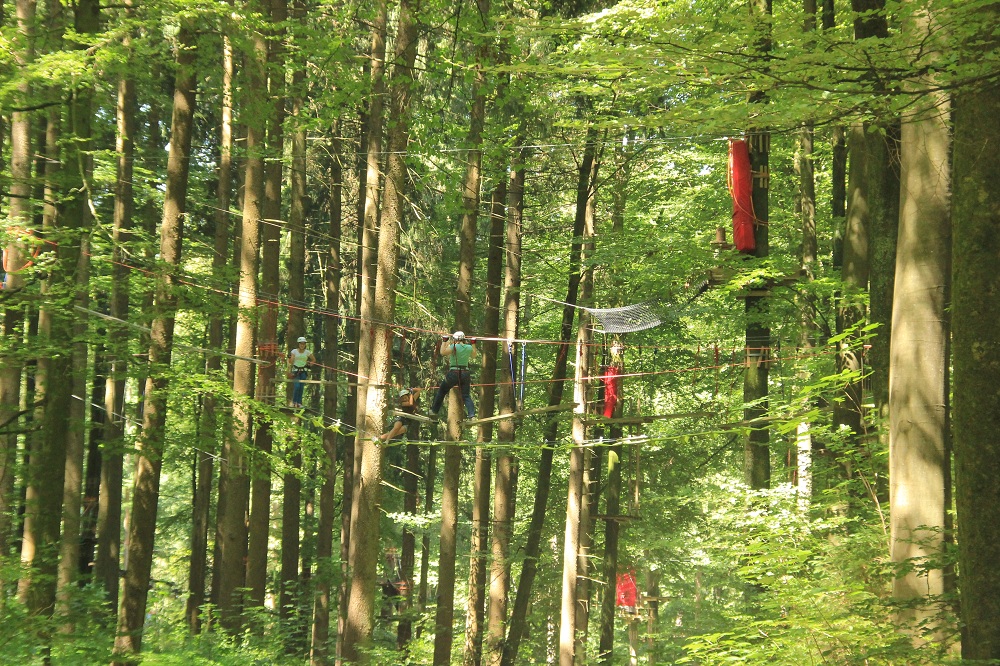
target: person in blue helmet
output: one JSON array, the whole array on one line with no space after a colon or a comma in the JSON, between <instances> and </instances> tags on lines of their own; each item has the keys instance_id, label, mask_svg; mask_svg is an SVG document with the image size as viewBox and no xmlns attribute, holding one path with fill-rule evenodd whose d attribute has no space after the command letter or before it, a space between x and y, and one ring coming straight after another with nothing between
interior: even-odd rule
<instances>
[{"instance_id":1,"label":"person in blue helmet","mask_svg":"<svg viewBox=\"0 0 1000 666\"><path fill-rule=\"evenodd\" d=\"M440 350L441 355L449 361L449 369L439 387L431 408L432 417L436 418L448 392L456 386L460 387L465 405L467 419L475 418L476 410L471 395L470 363L476 356L475 347L467 340L463 331L456 331L442 342Z\"/></svg>"}]
</instances>

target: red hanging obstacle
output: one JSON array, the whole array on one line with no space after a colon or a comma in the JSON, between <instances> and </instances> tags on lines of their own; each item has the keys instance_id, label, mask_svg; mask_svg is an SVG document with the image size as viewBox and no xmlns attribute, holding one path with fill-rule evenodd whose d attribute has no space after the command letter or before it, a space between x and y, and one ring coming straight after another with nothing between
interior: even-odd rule
<instances>
[{"instance_id":1,"label":"red hanging obstacle","mask_svg":"<svg viewBox=\"0 0 1000 666\"><path fill-rule=\"evenodd\" d=\"M603 416L606 418L612 418L619 399L622 369L617 366L613 365L607 367L602 375L603 389L604 387L603 397L604 401L603 408Z\"/></svg>"},{"instance_id":2,"label":"red hanging obstacle","mask_svg":"<svg viewBox=\"0 0 1000 666\"><path fill-rule=\"evenodd\" d=\"M735 247L741 252L752 253L755 249L754 227L756 220L751 199L752 185L752 175L748 147L745 140L729 140L729 160L728 183L729 189L733 202L733 234Z\"/></svg>"},{"instance_id":3,"label":"red hanging obstacle","mask_svg":"<svg viewBox=\"0 0 1000 666\"><path fill-rule=\"evenodd\" d=\"M623 573L619 573L616 578L616 606L622 608L628 613L635 613L638 605L638 595L636 581L634 571L630 571Z\"/></svg>"}]
</instances>

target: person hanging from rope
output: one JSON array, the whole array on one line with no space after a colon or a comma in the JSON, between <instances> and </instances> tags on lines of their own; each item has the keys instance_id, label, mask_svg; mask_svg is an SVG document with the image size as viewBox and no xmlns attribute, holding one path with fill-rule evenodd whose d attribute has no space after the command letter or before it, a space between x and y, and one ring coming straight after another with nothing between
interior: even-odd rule
<instances>
[{"instance_id":1,"label":"person hanging from rope","mask_svg":"<svg viewBox=\"0 0 1000 666\"><path fill-rule=\"evenodd\" d=\"M419 392L423 389L419 388L408 389L404 388L399 391L397 397L397 410L412 415L416 414ZM396 414L390 430L380 435L379 439L386 442L399 437L408 431L404 416Z\"/></svg>"},{"instance_id":2,"label":"person hanging from rope","mask_svg":"<svg viewBox=\"0 0 1000 666\"><path fill-rule=\"evenodd\" d=\"M449 360L449 369L439 387L431 408L432 418L437 418L440 409L448 392L456 386L460 387L465 405L467 418L472 420L476 414L475 405L471 397L471 381L469 371L469 364L476 355L476 348L466 340L464 332L456 331L450 336L446 336L440 347L440 354Z\"/></svg>"},{"instance_id":3,"label":"person hanging from rope","mask_svg":"<svg viewBox=\"0 0 1000 666\"><path fill-rule=\"evenodd\" d=\"M294 380L293 389L292 408L301 408L304 389L304 381L308 376L308 365L317 362L312 352L307 346L307 338L303 336L297 339L297 347L291 350L288 355L288 378Z\"/></svg>"}]
</instances>

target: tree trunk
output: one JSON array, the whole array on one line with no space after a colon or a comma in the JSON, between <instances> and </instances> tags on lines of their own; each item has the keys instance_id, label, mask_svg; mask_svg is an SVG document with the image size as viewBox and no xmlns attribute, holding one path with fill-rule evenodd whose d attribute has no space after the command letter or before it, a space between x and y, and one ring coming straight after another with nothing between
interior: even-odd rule
<instances>
[{"instance_id":1,"label":"tree trunk","mask_svg":"<svg viewBox=\"0 0 1000 666\"><path fill-rule=\"evenodd\" d=\"M94 369L90 384L90 399L89 404L90 424L86 455L86 473L83 486L83 499L81 516L80 549L77 570L82 580L89 582L93 573L93 565L96 553L96 533L102 462L101 446L104 438L104 428L107 418L103 405L107 376L108 358L103 343L97 343L94 354ZM95 332L99 339L104 339L108 333L103 326Z\"/></svg>"},{"instance_id":2,"label":"tree trunk","mask_svg":"<svg viewBox=\"0 0 1000 666\"><path fill-rule=\"evenodd\" d=\"M177 280L171 272L165 271L157 279L149 358L150 371L145 394L142 431L139 439L131 515L128 530L128 550L122 602L114 648L113 666L138 663L150 581L161 468L164 451L167 398L176 306ZM180 265L182 242L183 220L185 215L196 84L194 32L185 21L178 32L178 68L175 83L166 187L161 231L160 258L165 265L175 269Z\"/></svg>"},{"instance_id":3,"label":"tree trunk","mask_svg":"<svg viewBox=\"0 0 1000 666\"><path fill-rule=\"evenodd\" d=\"M995 567L1000 551L995 529L1000 522L1000 490L996 482L1000 468L1000 403L996 389L1000 375L1000 336L996 325L1000 317L1000 302L993 296L999 288L996 262L1000 247L995 231L1000 223L1000 193L994 184L1000 157L994 148L1000 135L996 119L1000 113L1000 99L994 90L961 94L955 101L952 216L954 228L953 267L954 393L953 420L959 563L961 575L962 659L987 661L1000 659L1000 577ZM982 27L997 25L1000 15L996 4L976 11ZM995 53L996 37L984 41Z\"/></svg>"},{"instance_id":4,"label":"tree trunk","mask_svg":"<svg viewBox=\"0 0 1000 666\"><path fill-rule=\"evenodd\" d=\"M472 285L475 261L475 245L481 184L482 134L485 118L485 74L478 67L474 86L469 129L466 139L467 154L462 193L463 212L460 233L459 263L456 290L454 329L466 331L471 328ZM450 664L454 630L454 606L458 502L461 468L461 451L459 445L450 442L446 445L442 490L437 605L435 615L434 666L446 666ZM448 398L448 441L453 442L461 439L460 421L466 410L458 393L452 390ZM488 0L476 0L480 18L485 21L489 15ZM473 618L477 642L481 645L481 615L479 620ZM473 650L472 658L478 650Z\"/></svg>"},{"instance_id":5,"label":"tree trunk","mask_svg":"<svg viewBox=\"0 0 1000 666\"><path fill-rule=\"evenodd\" d=\"M524 549L525 556L510 619L508 632L501 659L502 666L513 666L516 662L521 639L527 631L527 617L540 549L550 487L554 448L558 432L558 420L552 419L547 423L543 438L545 444L542 449L537 476L536 490L529 527ZM579 171L577 205L568 264L568 287L562 314L560 330L560 345L552 375L548 398L548 406L561 405L565 381L570 337L573 333L573 323L581 278L580 263L582 240L585 227L586 209L581 200L589 186L584 176L590 173L595 156L592 147L584 152L584 158ZM592 146L594 134L588 134L587 146Z\"/></svg>"},{"instance_id":6,"label":"tree trunk","mask_svg":"<svg viewBox=\"0 0 1000 666\"><path fill-rule=\"evenodd\" d=\"M746 367L744 377L744 419L748 421L766 416L768 409L768 381L771 345L770 332L766 319L768 312L766 296L749 296L745 298L746 323ZM770 133L765 130L755 130L748 135L751 166L753 175L752 200L754 215L755 257L766 257L768 253L768 229L769 153ZM770 471L769 430L766 425L751 429L745 443L744 456L744 481L752 488L758 489L770 487ZM769 15L770 1L766 0Z\"/></svg>"},{"instance_id":7,"label":"tree trunk","mask_svg":"<svg viewBox=\"0 0 1000 666\"><path fill-rule=\"evenodd\" d=\"M587 402L591 361L591 314L583 309L578 319L574 389L575 406L572 428L573 445L570 451L566 516L563 546L562 601L560 617L559 660L560 666L568 666L585 661L583 642L578 640L580 628L576 620L579 611L578 580L585 553L581 546L581 529L588 520L585 495L588 491L585 482L588 448L586 427L583 420L587 412ZM580 302L582 307L591 306L593 299L593 268L586 265L594 247L594 212L598 164L593 131L590 131L579 173L577 196L577 215L584 219L579 265L584 265L580 289Z\"/></svg>"},{"instance_id":8,"label":"tree trunk","mask_svg":"<svg viewBox=\"0 0 1000 666\"><path fill-rule=\"evenodd\" d=\"M32 159L31 135L32 117L29 111L12 111L10 124L11 138L11 155L8 167L10 180L8 187L10 195L7 215L11 222L27 229L31 223L32 211L31 201L32 193L31 173ZM0 437L0 557L8 556L12 545L13 527L11 518L16 511L16 500L14 496L14 482L17 463L17 435L4 433ZM20 410L21 377L24 359L4 357L0 363L0 421L13 426L11 421ZM24 67L34 60L36 3L32 0L16 0L15 9L18 36L22 41L21 48L13 53L18 67ZM23 311L17 301L12 298L4 308L3 336L18 336L23 320ZM23 267L29 249L17 242L6 245L4 252L9 267ZM6 294L14 294L24 286L24 279L19 270L5 271L2 287ZM17 89L19 97L28 98L31 94L30 84L24 79Z\"/></svg>"},{"instance_id":9,"label":"tree trunk","mask_svg":"<svg viewBox=\"0 0 1000 666\"><path fill-rule=\"evenodd\" d=\"M889 368L892 310L899 215L900 192L899 173L899 122L889 118L880 126L866 125L864 137L866 198L869 217L869 306L868 323L877 326L870 348L867 352L867 369L870 373L871 399L874 404L874 416L880 422L889 423ZM855 22L855 39L875 37L882 39L888 38L888 25L884 12L885 0L852 0L852 9L859 15ZM883 465L879 472L876 491L880 502L888 502L887 471ZM889 448L888 429L879 428L879 447L883 452Z\"/></svg>"},{"instance_id":10,"label":"tree trunk","mask_svg":"<svg viewBox=\"0 0 1000 666\"><path fill-rule=\"evenodd\" d=\"M327 663L330 611L332 603L332 585L334 578L332 539L336 508L335 504L337 432L327 427L322 434L325 457L323 464L323 485L321 491L317 559L319 563L318 582L314 605L310 658L311 666L319 666ZM341 307L340 286L342 275L341 247L343 174L340 138L331 140L331 154L329 190L330 226L330 240L325 279L326 309L338 313ZM328 424L338 418L338 384L339 356L339 320L335 317L327 317L324 329L325 377L328 382L324 392L324 419ZM293 171L298 157L304 172L306 137L304 129L295 134L293 141ZM304 206L305 188L304 175L293 179L293 211ZM303 210L292 215L291 224L297 222ZM333 137L339 136L339 126L335 125ZM296 106L295 116L302 111Z\"/></svg>"},{"instance_id":11,"label":"tree trunk","mask_svg":"<svg viewBox=\"0 0 1000 666\"><path fill-rule=\"evenodd\" d=\"M267 303L258 322L258 349L277 350L277 326L280 285L280 239L283 226L281 218L282 163L284 152L284 136L283 125L285 117L284 94L285 88L284 51L283 47L284 31L282 27L287 19L287 0L270 0L270 22L275 27L270 36L268 63L270 74L269 99L273 100L273 109L268 120L268 153L272 156L265 165L264 200L261 236L261 292L266 295ZM248 533L247 582L250 603L258 607L263 607L266 589L271 497L271 466L269 461L273 439L269 423L265 421L258 423L254 436L254 458L251 494L251 508ZM275 403L275 379L278 360L276 351L267 351L268 355L274 354L273 363L259 364L255 393L259 402L270 405ZM279 612L287 612L280 603ZM281 580L283 589L287 581Z\"/></svg>"},{"instance_id":12,"label":"tree trunk","mask_svg":"<svg viewBox=\"0 0 1000 666\"><path fill-rule=\"evenodd\" d=\"M951 239L949 209L949 157L948 98L938 92L923 95L902 122L900 214L890 352L890 453L891 557L894 564L912 562L917 566L893 580L893 597L908 604L898 615L899 626L919 642L918 634L934 629L938 595L946 592L945 573L936 563L946 547L950 501L949 382L949 329L948 316ZM934 21L925 13L905 27L915 36L934 29Z\"/></svg>"},{"instance_id":13,"label":"tree trunk","mask_svg":"<svg viewBox=\"0 0 1000 666\"><path fill-rule=\"evenodd\" d=\"M233 363L233 392L235 396L232 433L225 439L220 474L219 504L216 543L219 556L215 564L220 570L217 604L222 625L231 631L237 631L243 623L240 593L245 584L247 545L248 479L247 450L252 444L252 418L247 402L253 395L254 373L252 363L248 359L254 356L261 218L265 204L264 187L264 149L265 115L248 119L240 247L239 310L236 326L235 354L240 357ZM252 99L266 100L267 41L264 35L258 32L253 35L253 51L246 55L247 86ZM247 9L252 12L256 3L249 2Z\"/></svg>"},{"instance_id":14,"label":"tree trunk","mask_svg":"<svg viewBox=\"0 0 1000 666\"><path fill-rule=\"evenodd\" d=\"M492 531L488 618L485 662L490 666L498 666L501 658L506 625L510 579L510 544L514 514L514 482L516 474L516 462L510 448L501 448L497 454ZM521 232L523 215L524 171L522 152L519 147L511 164L507 203L505 256L504 339L501 367L499 410L501 414L510 414L517 411L513 369L514 357L514 340L518 335L518 316L520 304L521 255ZM516 421L509 417L498 424L498 441L503 445L515 441Z\"/></svg>"},{"instance_id":15,"label":"tree trunk","mask_svg":"<svg viewBox=\"0 0 1000 666\"><path fill-rule=\"evenodd\" d=\"M386 0L378 0L371 38L371 92L367 119L368 123L366 138L367 145L363 217L359 250L358 307L361 317L358 340L357 371L358 382L356 424L363 424L365 420L369 371L372 355L372 343L373 330L370 315L374 309L374 295L378 266L376 262L377 254L381 176L385 87L385 55L388 18L388 6ZM354 460L355 491L358 483L361 460L357 455Z\"/></svg>"},{"instance_id":16,"label":"tree trunk","mask_svg":"<svg viewBox=\"0 0 1000 666\"><path fill-rule=\"evenodd\" d=\"M185 611L190 630L195 634L201 631L201 607L205 600L207 553L214 454L217 449L218 425L218 401L214 393L208 391L203 398L200 443L202 450L198 452L198 484L196 488L192 526L192 549L189 573L189 595ZM218 175L216 191L217 209L215 217L215 231L212 261L213 276L221 282L229 256L229 224L232 178L233 121L232 91L234 68L232 47L228 35L223 35L221 114ZM208 349L220 351L224 343L223 314L217 309L210 315ZM206 376L218 375L221 370L221 357L211 353L206 359Z\"/></svg>"},{"instance_id":17,"label":"tree trunk","mask_svg":"<svg viewBox=\"0 0 1000 666\"><path fill-rule=\"evenodd\" d=\"M350 562L352 577L343 646L343 659L357 661L361 656L361 648L371 640L374 623L374 602L379 541L379 504L385 444L378 439L386 404L386 387L391 378L392 338L387 322L393 321L395 310L399 232L405 204L406 174L405 156L409 137L408 123L411 95L415 86L413 67L416 55L417 37L416 13L420 5L404 0L400 6L390 95L394 122L388 136L388 162L379 233L378 262L373 309L372 361L368 375L367 402L364 421L358 423L358 452L361 456L361 474L355 485L357 490L352 511Z\"/></svg>"},{"instance_id":18,"label":"tree trunk","mask_svg":"<svg viewBox=\"0 0 1000 666\"><path fill-rule=\"evenodd\" d=\"M862 344L860 328L865 323L865 309L859 298L867 288L869 273L869 255L870 221L867 194L867 157L863 125L855 124L850 130L848 145L851 162L848 183L848 203L843 238L841 276L845 289L842 302L838 307L837 332L849 334L838 342L837 369L841 372L857 373L856 378L844 386L842 400L835 403L833 417L835 429L846 428L853 432L852 440L857 444L863 434L863 402L861 378L862 366ZM824 485L830 488L838 482L835 477Z\"/></svg>"},{"instance_id":19,"label":"tree trunk","mask_svg":"<svg viewBox=\"0 0 1000 666\"><path fill-rule=\"evenodd\" d=\"M491 456L488 447L476 446L472 523L473 527L469 577L469 592L466 617L466 638L464 658L466 666L479 666L482 660L484 608L486 598L491 468ZM483 418L493 416L495 403L497 364L497 337L499 326L499 309L504 249L504 208L506 197L506 180L501 180L494 191L491 205L489 246L487 263L486 294L482 335L495 339L482 341L479 346L482 357L480 381L482 385L479 413ZM493 423L489 422L479 425L478 439L479 443L490 443L493 438Z\"/></svg>"},{"instance_id":20,"label":"tree trunk","mask_svg":"<svg viewBox=\"0 0 1000 666\"><path fill-rule=\"evenodd\" d=\"M51 614L55 592L65 467L65 453L70 393L66 379L69 375L69 362L65 355L42 355L37 360L35 375L35 420L42 427L30 437L28 461L25 470L25 491L21 553L22 575L18 585L18 597L34 614ZM61 156L60 151L61 113L57 106L49 110L45 139L45 202L42 225L49 236L59 235L61 242L54 251L55 259L41 290L43 301L38 310L38 344L44 349L67 349L70 345L72 321L65 316L65 310L52 300L73 297L67 281L74 274L77 264L78 238L70 238L71 230L62 229L55 202L64 195L60 187ZM55 6L50 9L47 28L58 36L63 32L61 7ZM43 646L47 641L44 628L41 637Z\"/></svg>"},{"instance_id":21,"label":"tree trunk","mask_svg":"<svg viewBox=\"0 0 1000 666\"><path fill-rule=\"evenodd\" d=\"M406 652L413 633L412 614L408 611L413 605L414 593L413 578L415 561L416 537L413 529L404 526L402 537L400 563L400 575L406 589L401 589L397 607L399 618L396 641L398 650ZM403 512L411 516L416 516L419 502L420 456L420 447L415 443L420 439L421 423L412 422L407 425L406 466L402 482L403 494ZM407 370L410 387L419 386L421 381L420 371L421 345L420 339L416 339L401 353L409 355Z\"/></svg>"},{"instance_id":22,"label":"tree trunk","mask_svg":"<svg viewBox=\"0 0 1000 666\"><path fill-rule=\"evenodd\" d=\"M68 388L76 399L70 398L68 416L70 424L67 434L63 506L63 521L57 582L57 612L63 616L69 615L71 599L79 573L82 494L86 433L84 428L87 406L83 396L87 395L88 346L86 341L87 317L78 315L72 328L73 337ZM74 274L73 305L85 311L89 305L89 230L92 224L91 184L93 168L91 150L93 87L81 87L74 90L69 107L69 118L73 140L69 145L66 158L70 180L68 189L75 194L66 207L64 216L65 226L80 229L80 243ZM99 30L100 6L96 0L87 0L74 5L74 27L77 35L92 35ZM63 628L72 632L72 626Z\"/></svg>"}]
</instances>

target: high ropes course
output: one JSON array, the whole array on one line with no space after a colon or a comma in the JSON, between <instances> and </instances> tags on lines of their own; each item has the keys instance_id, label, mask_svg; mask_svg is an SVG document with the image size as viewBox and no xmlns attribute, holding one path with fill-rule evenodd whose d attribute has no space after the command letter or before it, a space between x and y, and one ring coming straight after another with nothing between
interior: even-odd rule
<instances>
[{"instance_id":1,"label":"high ropes course","mask_svg":"<svg viewBox=\"0 0 1000 666\"><path fill-rule=\"evenodd\" d=\"M695 344L637 344L628 346L628 350L660 352L686 352L700 362L687 367L650 369L628 372L618 367L618 381L627 378L647 378L665 375L695 373L718 373L727 369L745 367L748 359L767 354L770 363L836 353L826 349L783 355L779 346L750 347L743 343L722 343L715 341ZM647 302L616 308L595 308L573 305L577 309L588 311L601 326L595 329L599 334L619 336L653 328L664 322L664 309L659 303ZM557 382L573 382L573 378L526 378L523 369L528 347L536 345L570 346L579 343L553 339L520 337L474 336L475 341L493 341L507 345L506 353L513 355L513 345L521 345L522 371L516 383L523 403L525 386ZM299 311L344 322L363 322L361 317L304 303L297 303L262 294L257 299L259 306ZM180 350L200 354L221 356L261 364L273 363L278 350L267 350L265 345L259 345L257 357L239 356L224 350L208 349L176 342L175 346ZM349 370L314 362L311 367L341 376L336 380L306 379L301 383L316 385L335 383L348 386L366 383L367 378ZM408 338L429 336L436 340L441 338L441 330L394 323L373 322L384 325L388 334L399 337L403 345ZM235 291L206 284L203 278L181 275L176 277L177 282L187 287L232 298ZM135 330L146 332L144 327L91 309L77 308L82 313L98 317ZM98 255L98 260L119 265L136 272L153 275L155 271ZM622 423L630 424L638 418L648 422L659 419L655 416L627 417ZM603 349L608 347L607 340L586 342L588 346ZM584 377L585 381L604 381L605 374ZM474 387L499 386L500 382L474 383ZM570 305L558 300L536 295L537 299ZM701 362L703 353L709 356L708 362ZM278 378L276 383L293 381ZM674 415L665 415L661 418L679 418ZM519 410L515 415L531 415ZM387 388L400 386L392 383Z\"/></svg>"}]
</instances>

